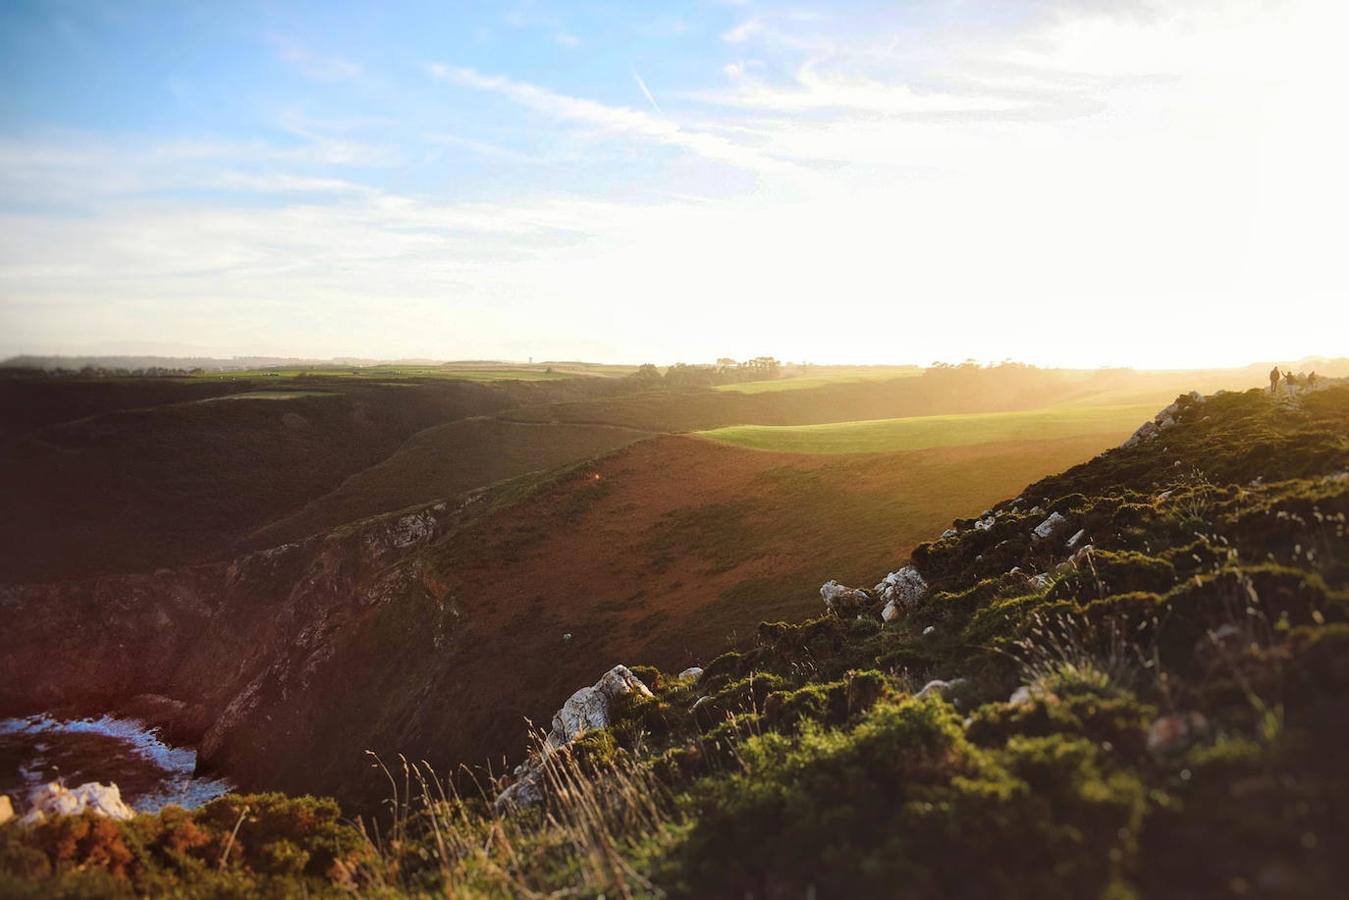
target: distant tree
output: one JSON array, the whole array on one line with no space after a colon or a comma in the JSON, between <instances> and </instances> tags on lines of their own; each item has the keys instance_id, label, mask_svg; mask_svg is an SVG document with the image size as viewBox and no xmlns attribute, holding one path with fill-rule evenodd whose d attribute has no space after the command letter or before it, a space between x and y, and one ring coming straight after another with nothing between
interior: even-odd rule
<instances>
[{"instance_id":1,"label":"distant tree","mask_svg":"<svg viewBox=\"0 0 1349 900\"><path fill-rule=\"evenodd\" d=\"M636 371L628 376L629 380L636 384L641 389L651 389L661 387L663 382L659 369L653 364L648 363L640 365Z\"/></svg>"},{"instance_id":2,"label":"distant tree","mask_svg":"<svg viewBox=\"0 0 1349 900\"><path fill-rule=\"evenodd\" d=\"M767 380L779 377L781 370L781 362L771 356L758 356L741 365L753 374L755 380Z\"/></svg>"},{"instance_id":3,"label":"distant tree","mask_svg":"<svg viewBox=\"0 0 1349 900\"><path fill-rule=\"evenodd\" d=\"M667 369L664 378L664 382L667 387L679 389L702 387L710 387L719 382L719 371L707 365L689 365L682 363L677 363Z\"/></svg>"}]
</instances>

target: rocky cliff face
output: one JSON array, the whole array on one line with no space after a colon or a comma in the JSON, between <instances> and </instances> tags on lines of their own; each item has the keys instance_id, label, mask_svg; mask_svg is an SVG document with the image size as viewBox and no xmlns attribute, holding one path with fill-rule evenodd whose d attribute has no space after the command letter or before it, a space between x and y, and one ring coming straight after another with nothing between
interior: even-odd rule
<instances>
[{"instance_id":1,"label":"rocky cliff face","mask_svg":"<svg viewBox=\"0 0 1349 900\"><path fill-rule=\"evenodd\" d=\"M332 656L347 630L393 600L436 593L415 555L470 507L452 509L443 503L368 521L300 542L245 555L231 562L66 583L0 588L0 632L7 636L0 662L0 712L11 715L53 710L81 714L115 710L152 721L183 742L200 742L200 765L237 772L246 784L260 774L251 760L253 749L304 738L302 721L270 722L265 710L276 697L306 691L315 672Z\"/></svg>"}]
</instances>

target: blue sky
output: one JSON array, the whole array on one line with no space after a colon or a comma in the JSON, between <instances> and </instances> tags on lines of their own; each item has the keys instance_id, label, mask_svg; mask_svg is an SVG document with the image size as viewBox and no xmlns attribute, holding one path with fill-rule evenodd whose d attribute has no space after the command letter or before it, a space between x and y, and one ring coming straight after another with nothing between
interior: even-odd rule
<instances>
[{"instance_id":1,"label":"blue sky","mask_svg":"<svg viewBox=\"0 0 1349 900\"><path fill-rule=\"evenodd\" d=\"M5 3L0 19L0 352L135 352L692 361L766 353L818 362L898 362L1011 357L1055 365L1203 365L1346 351L1346 275L1337 261L1349 141L1336 113L1347 74L1334 38L1349 22L1335 5L1298 0L789 3L99 3ZM1323 328L1267 314L1273 298L1314 314Z\"/></svg>"}]
</instances>

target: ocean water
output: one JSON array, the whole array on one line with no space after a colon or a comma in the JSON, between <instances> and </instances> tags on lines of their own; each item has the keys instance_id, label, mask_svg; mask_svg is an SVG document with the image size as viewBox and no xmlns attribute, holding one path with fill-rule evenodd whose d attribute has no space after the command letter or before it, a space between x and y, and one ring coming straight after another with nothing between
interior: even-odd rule
<instances>
[{"instance_id":1,"label":"ocean water","mask_svg":"<svg viewBox=\"0 0 1349 900\"><path fill-rule=\"evenodd\" d=\"M160 739L158 731L134 720L109 717L67 720L41 715L24 718L0 719L0 792L11 796L20 807L32 787L56 779L72 787L91 781L118 784L124 802L139 812L152 812L170 804L193 809L233 789L228 780L195 776L196 750L170 746Z\"/></svg>"}]
</instances>

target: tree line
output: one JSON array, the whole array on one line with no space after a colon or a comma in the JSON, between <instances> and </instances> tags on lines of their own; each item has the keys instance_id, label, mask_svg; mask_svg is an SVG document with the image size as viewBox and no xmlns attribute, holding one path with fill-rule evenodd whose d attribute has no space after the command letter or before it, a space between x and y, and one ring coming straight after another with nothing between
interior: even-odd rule
<instances>
[{"instance_id":1,"label":"tree line","mask_svg":"<svg viewBox=\"0 0 1349 900\"><path fill-rule=\"evenodd\" d=\"M782 373L782 363L772 356L760 356L742 362L727 358L720 359L714 364L693 364L677 363L668 367L663 373L655 364L643 364L627 378L643 389L672 388L676 389L710 387L727 384L778 379Z\"/></svg>"}]
</instances>

